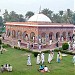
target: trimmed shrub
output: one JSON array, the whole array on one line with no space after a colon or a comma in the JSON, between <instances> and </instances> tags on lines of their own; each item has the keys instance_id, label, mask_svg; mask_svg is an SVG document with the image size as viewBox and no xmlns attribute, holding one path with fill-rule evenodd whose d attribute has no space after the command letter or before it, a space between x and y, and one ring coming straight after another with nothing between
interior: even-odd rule
<instances>
[{"instance_id":1,"label":"trimmed shrub","mask_svg":"<svg viewBox=\"0 0 75 75\"><path fill-rule=\"evenodd\" d=\"M58 52L60 50L58 49L54 49L55 52Z\"/></svg>"},{"instance_id":2,"label":"trimmed shrub","mask_svg":"<svg viewBox=\"0 0 75 75\"><path fill-rule=\"evenodd\" d=\"M50 53L50 50L45 50L47 51L41 51L44 53Z\"/></svg>"},{"instance_id":3,"label":"trimmed shrub","mask_svg":"<svg viewBox=\"0 0 75 75\"><path fill-rule=\"evenodd\" d=\"M62 46L61 48L60 46L59 50L63 50Z\"/></svg>"},{"instance_id":4,"label":"trimmed shrub","mask_svg":"<svg viewBox=\"0 0 75 75\"><path fill-rule=\"evenodd\" d=\"M2 47L5 48L12 47L8 44L2 44Z\"/></svg>"},{"instance_id":5,"label":"trimmed shrub","mask_svg":"<svg viewBox=\"0 0 75 75\"><path fill-rule=\"evenodd\" d=\"M65 50L67 50L69 47L68 43L63 43L62 45L62 49Z\"/></svg>"},{"instance_id":6,"label":"trimmed shrub","mask_svg":"<svg viewBox=\"0 0 75 75\"><path fill-rule=\"evenodd\" d=\"M38 52L34 52L33 51L34 57L38 57L36 56L40 53Z\"/></svg>"},{"instance_id":7,"label":"trimmed shrub","mask_svg":"<svg viewBox=\"0 0 75 75\"><path fill-rule=\"evenodd\" d=\"M0 38L0 46L2 44L2 40Z\"/></svg>"},{"instance_id":8,"label":"trimmed shrub","mask_svg":"<svg viewBox=\"0 0 75 75\"><path fill-rule=\"evenodd\" d=\"M18 47L14 46L15 49L21 50L20 47Z\"/></svg>"}]
</instances>

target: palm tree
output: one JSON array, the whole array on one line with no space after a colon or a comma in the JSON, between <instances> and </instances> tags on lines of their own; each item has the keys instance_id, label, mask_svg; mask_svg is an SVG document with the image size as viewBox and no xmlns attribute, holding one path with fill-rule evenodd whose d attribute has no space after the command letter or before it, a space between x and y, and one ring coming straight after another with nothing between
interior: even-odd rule
<instances>
[{"instance_id":1,"label":"palm tree","mask_svg":"<svg viewBox=\"0 0 75 75\"><path fill-rule=\"evenodd\" d=\"M61 24L62 22L63 11L61 11L63 10L59 11L59 15L61 16Z\"/></svg>"},{"instance_id":2,"label":"palm tree","mask_svg":"<svg viewBox=\"0 0 75 75\"><path fill-rule=\"evenodd\" d=\"M54 12L50 10L46 8L44 9L40 12L47 16L51 19L52 17L52 13Z\"/></svg>"},{"instance_id":3,"label":"palm tree","mask_svg":"<svg viewBox=\"0 0 75 75\"><path fill-rule=\"evenodd\" d=\"M63 15L63 11L61 11L63 10L59 11L59 15L62 16Z\"/></svg>"},{"instance_id":4,"label":"palm tree","mask_svg":"<svg viewBox=\"0 0 75 75\"><path fill-rule=\"evenodd\" d=\"M67 9L67 22L70 23L72 18L73 12L69 9Z\"/></svg>"},{"instance_id":5,"label":"palm tree","mask_svg":"<svg viewBox=\"0 0 75 75\"><path fill-rule=\"evenodd\" d=\"M31 11L28 11L25 16L26 21L27 20L32 16L35 14Z\"/></svg>"}]
</instances>

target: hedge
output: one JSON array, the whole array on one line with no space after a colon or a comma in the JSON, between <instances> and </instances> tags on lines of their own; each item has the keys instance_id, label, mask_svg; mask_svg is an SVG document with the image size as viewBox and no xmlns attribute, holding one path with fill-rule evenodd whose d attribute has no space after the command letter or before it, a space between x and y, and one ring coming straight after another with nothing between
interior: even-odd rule
<instances>
[{"instance_id":1,"label":"hedge","mask_svg":"<svg viewBox=\"0 0 75 75\"><path fill-rule=\"evenodd\" d=\"M5 48L12 47L8 44L2 44L2 47Z\"/></svg>"},{"instance_id":2,"label":"hedge","mask_svg":"<svg viewBox=\"0 0 75 75\"><path fill-rule=\"evenodd\" d=\"M65 50L54 49L55 52L61 51L59 52L63 53L73 55L75 55L75 53L69 52Z\"/></svg>"}]
</instances>

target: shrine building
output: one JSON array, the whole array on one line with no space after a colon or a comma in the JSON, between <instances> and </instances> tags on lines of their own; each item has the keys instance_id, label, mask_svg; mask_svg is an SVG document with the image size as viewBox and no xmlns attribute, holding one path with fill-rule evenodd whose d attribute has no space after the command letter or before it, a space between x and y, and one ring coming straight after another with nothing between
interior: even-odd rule
<instances>
[{"instance_id":1,"label":"shrine building","mask_svg":"<svg viewBox=\"0 0 75 75\"><path fill-rule=\"evenodd\" d=\"M53 42L58 41L62 42L63 41L68 41L72 40L73 33L74 27L74 25L73 24L59 23L52 23L50 19L45 15L41 13L40 14L36 14L29 18L29 20L25 22L8 22L4 23L6 24L6 37L8 37L9 41L12 37L12 39L16 39L17 41L20 40L24 42L31 42L44 44L48 43L46 44L49 44L51 39L52 41Z\"/></svg>"}]
</instances>

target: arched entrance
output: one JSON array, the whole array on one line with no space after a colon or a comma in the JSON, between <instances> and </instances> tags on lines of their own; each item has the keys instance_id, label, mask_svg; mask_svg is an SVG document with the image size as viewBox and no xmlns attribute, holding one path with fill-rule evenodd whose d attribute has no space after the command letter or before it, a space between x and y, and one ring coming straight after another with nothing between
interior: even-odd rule
<instances>
[{"instance_id":1,"label":"arched entrance","mask_svg":"<svg viewBox=\"0 0 75 75\"><path fill-rule=\"evenodd\" d=\"M20 39L22 38L22 33L23 32L19 31L17 33L17 38Z\"/></svg>"},{"instance_id":2,"label":"arched entrance","mask_svg":"<svg viewBox=\"0 0 75 75\"><path fill-rule=\"evenodd\" d=\"M64 32L62 33L63 39L65 42L66 40L66 32Z\"/></svg>"},{"instance_id":3,"label":"arched entrance","mask_svg":"<svg viewBox=\"0 0 75 75\"><path fill-rule=\"evenodd\" d=\"M8 28L7 33L8 38L11 34L11 32Z\"/></svg>"},{"instance_id":4,"label":"arched entrance","mask_svg":"<svg viewBox=\"0 0 75 75\"><path fill-rule=\"evenodd\" d=\"M15 30L12 30L12 38L16 38L16 34Z\"/></svg>"},{"instance_id":5,"label":"arched entrance","mask_svg":"<svg viewBox=\"0 0 75 75\"><path fill-rule=\"evenodd\" d=\"M71 41L72 39L71 32L68 32L68 41Z\"/></svg>"},{"instance_id":6,"label":"arched entrance","mask_svg":"<svg viewBox=\"0 0 75 75\"><path fill-rule=\"evenodd\" d=\"M57 32L56 35L56 41L59 41L60 39L60 32Z\"/></svg>"},{"instance_id":7,"label":"arched entrance","mask_svg":"<svg viewBox=\"0 0 75 75\"><path fill-rule=\"evenodd\" d=\"M35 42L35 34L36 33L32 32L30 34L30 40L33 42Z\"/></svg>"},{"instance_id":8,"label":"arched entrance","mask_svg":"<svg viewBox=\"0 0 75 75\"><path fill-rule=\"evenodd\" d=\"M44 43L45 45L46 41L46 37L45 39L46 33L44 31L41 35L41 39L42 43Z\"/></svg>"},{"instance_id":9,"label":"arched entrance","mask_svg":"<svg viewBox=\"0 0 75 75\"><path fill-rule=\"evenodd\" d=\"M50 32L49 35L49 40L53 40L53 32Z\"/></svg>"},{"instance_id":10,"label":"arched entrance","mask_svg":"<svg viewBox=\"0 0 75 75\"><path fill-rule=\"evenodd\" d=\"M26 31L24 31L23 34L23 40L25 40L26 36Z\"/></svg>"}]
</instances>

